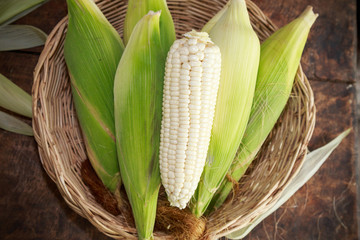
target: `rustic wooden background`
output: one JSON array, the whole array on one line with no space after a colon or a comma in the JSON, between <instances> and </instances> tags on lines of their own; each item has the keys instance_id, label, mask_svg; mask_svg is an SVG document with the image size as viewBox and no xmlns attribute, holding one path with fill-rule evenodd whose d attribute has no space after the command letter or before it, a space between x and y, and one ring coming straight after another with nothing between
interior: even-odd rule
<instances>
[{"instance_id":1,"label":"rustic wooden background","mask_svg":"<svg viewBox=\"0 0 360 240\"><path fill-rule=\"evenodd\" d=\"M356 33L356 0L285 0L275 1L253 0L278 26L282 26L300 14L308 4L320 15L311 31L302 61L304 69L313 87L317 109L317 119L316 128L309 149L313 150L325 144L349 127L355 128L313 178L277 211L256 227L245 239L352 239L358 239L357 203L357 185L356 122L356 49L357 38ZM57 239L109 239L92 226L89 222L76 214L65 204L55 185L46 174L41 165L35 141L32 137L23 136L0 130L0 239L40 239L44 240ZM30 93L32 85L32 74L43 47L33 49L0 53L0 72ZM47 33L66 15L66 4L64 0L52 0L15 23L28 24L38 27Z\"/></svg>"}]
</instances>

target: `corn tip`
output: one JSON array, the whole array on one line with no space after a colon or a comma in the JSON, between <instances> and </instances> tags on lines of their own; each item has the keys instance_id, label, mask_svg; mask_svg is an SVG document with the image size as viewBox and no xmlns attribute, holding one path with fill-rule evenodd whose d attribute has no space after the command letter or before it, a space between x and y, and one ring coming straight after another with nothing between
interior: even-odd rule
<instances>
[{"instance_id":1,"label":"corn tip","mask_svg":"<svg viewBox=\"0 0 360 240\"><path fill-rule=\"evenodd\" d=\"M313 11L313 7L309 5L310 6L307 6L303 13L299 16L301 17L311 25L313 24L319 15L317 12L316 15Z\"/></svg>"},{"instance_id":2,"label":"corn tip","mask_svg":"<svg viewBox=\"0 0 360 240\"><path fill-rule=\"evenodd\" d=\"M213 43L212 42L210 38L208 33L206 32L199 32L193 29L191 29L193 30L182 35L185 37L189 39L195 39L205 42L209 42Z\"/></svg>"},{"instance_id":3,"label":"corn tip","mask_svg":"<svg viewBox=\"0 0 360 240\"><path fill-rule=\"evenodd\" d=\"M160 16L161 14L161 10L155 12L151 10L150 10L147 15L150 16L158 16L156 15Z\"/></svg>"}]
</instances>

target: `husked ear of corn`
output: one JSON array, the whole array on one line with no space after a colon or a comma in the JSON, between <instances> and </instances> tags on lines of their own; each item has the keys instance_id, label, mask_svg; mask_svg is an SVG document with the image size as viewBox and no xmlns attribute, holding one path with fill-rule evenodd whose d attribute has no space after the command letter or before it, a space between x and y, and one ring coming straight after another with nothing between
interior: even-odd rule
<instances>
[{"instance_id":1,"label":"husked ear of corn","mask_svg":"<svg viewBox=\"0 0 360 240\"><path fill-rule=\"evenodd\" d=\"M163 85L166 56L162 48L160 38L159 24L160 12L155 13L151 11L141 19L135 27L126 47L118 67L115 79L114 93L115 97L115 117L117 148L119 159L120 170L122 175L123 183L132 208L139 239L151 239L155 220L158 194L160 186L159 155L162 101Z\"/></svg>"},{"instance_id":2,"label":"husked ear of corn","mask_svg":"<svg viewBox=\"0 0 360 240\"><path fill-rule=\"evenodd\" d=\"M209 35L213 42L220 48L222 62L220 82L216 105L213 125L209 147L205 166L197 189L191 202L191 210L198 218L204 213L210 202L216 190L220 185L226 174L235 156L238 147L242 138L249 117L255 86L260 54L260 45L258 37L251 27L250 21L245 2L244 0L231 0L223 14L210 30Z\"/></svg>"},{"instance_id":3,"label":"husked ear of corn","mask_svg":"<svg viewBox=\"0 0 360 240\"><path fill-rule=\"evenodd\" d=\"M74 102L77 114L84 137L88 157L95 171L104 184L110 191L114 192L121 182L116 149L115 138L114 107L113 90L115 73L123 51L123 44L119 35L107 20L92 0L67 0L69 15L68 29L67 30L64 49L65 60L69 71Z\"/></svg>"},{"instance_id":4,"label":"husked ear of corn","mask_svg":"<svg viewBox=\"0 0 360 240\"><path fill-rule=\"evenodd\" d=\"M128 3L127 14L126 12L124 27L124 40L125 44L127 44L134 28L138 21L146 14L150 11L161 11L160 22L160 37L163 49L166 54L176 38L174 25L172 17L167 5L166 0L129 0Z\"/></svg>"},{"instance_id":5,"label":"husked ear of corn","mask_svg":"<svg viewBox=\"0 0 360 240\"><path fill-rule=\"evenodd\" d=\"M286 104L290 95L296 72L298 68L303 50L311 27L315 21L318 15L313 13L312 8L308 7L298 18L277 31L264 42L261 46L261 54L253 105L251 110L250 119L236 157L234 160L228 173L234 181L238 181L245 172L251 162L257 153L278 119ZM214 207L219 207L225 200L232 188L232 182L225 178L213 199L210 208Z\"/></svg>"},{"instance_id":6,"label":"husked ear of corn","mask_svg":"<svg viewBox=\"0 0 360 240\"><path fill-rule=\"evenodd\" d=\"M191 198L198 184L205 162L211 131L219 82L221 66L221 56L219 48L212 42L206 32L198 32L194 31L184 34L184 38L175 41L168 53L165 70L165 77L163 101L163 114L161 131L160 154L160 164L161 178L171 205L183 209Z\"/></svg>"}]
</instances>

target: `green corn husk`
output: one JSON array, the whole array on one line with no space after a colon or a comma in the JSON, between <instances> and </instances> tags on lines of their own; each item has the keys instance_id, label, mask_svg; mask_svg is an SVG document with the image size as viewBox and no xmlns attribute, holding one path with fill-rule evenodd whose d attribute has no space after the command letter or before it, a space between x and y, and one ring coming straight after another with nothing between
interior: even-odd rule
<instances>
[{"instance_id":1,"label":"green corn husk","mask_svg":"<svg viewBox=\"0 0 360 240\"><path fill-rule=\"evenodd\" d=\"M5 51L25 49L43 45L47 39L47 35L41 30L35 27L28 25L8 25L0 27L0 51Z\"/></svg>"},{"instance_id":2,"label":"green corn husk","mask_svg":"<svg viewBox=\"0 0 360 240\"><path fill-rule=\"evenodd\" d=\"M254 158L277 121L287 102L290 95L296 73L309 32L318 15L313 13L312 8L308 7L299 17L287 25L277 31L264 42L261 46L261 54L258 74L253 104L248 125L243 138L237 155L232 164L228 174L235 181L239 181ZM233 187L233 183L225 178L215 195L209 208L218 207L223 203Z\"/></svg>"},{"instance_id":3,"label":"green corn husk","mask_svg":"<svg viewBox=\"0 0 360 240\"><path fill-rule=\"evenodd\" d=\"M72 91L76 110L84 137L87 153L90 161L97 174L104 184L110 191L115 192L121 181L117 157L115 138L114 109L113 90L115 73L124 48L121 38L92 0L67 0L69 15L69 20L64 49L64 53L71 80Z\"/></svg>"},{"instance_id":4,"label":"green corn husk","mask_svg":"<svg viewBox=\"0 0 360 240\"><path fill-rule=\"evenodd\" d=\"M203 32L207 32L209 33L214 26L219 20L222 16L228 9L229 5L230 5L231 1L228 1L226 5L215 15L206 23L202 29Z\"/></svg>"},{"instance_id":5,"label":"green corn husk","mask_svg":"<svg viewBox=\"0 0 360 240\"><path fill-rule=\"evenodd\" d=\"M5 75L0 74L0 107L2 107L13 112L20 114L27 117L32 118L32 97L26 92L15 84L10 80L4 76Z\"/></svg>"},{"instance_id":6,"label":"green corn husk","mask_svg":"<svg viewBox=\"0 0 360 240\"><path fill-rule=\"evenodd\" d=\"M151 239L155 220L158 194L160 186L159 155L160 137L160 132L162 113L162 96L166 55L161 46L159 23L160 16L160 12L155 13L151 11L141 19L135 27L126 47L118 67L115 79L114 93L115 97L115 115L117 148L118 152L120 169L124 186L132 208L139 239Z\"/></svg>"},{"instance_id":7,"label":"green corn husk","mask_svg":"<svg viewBox=\"0 0 360 240\"><path fill-rule=\"evenodd\" d=\"M0 128L10 132L12 132L29 136L33 136L33 134L32 127L27 124L24 122L2 111L0 111Z\"/></svg>"},{"instance_id":8,"label":"green corn husk","mask_svg":"<svg viewBox=\"0 0 360 240\"><path fill-rule=\"evenodd\" d=\"M198 218L205 212L216 190L220 185L226 174L233 160L245 130L249 117L253 98L260 55L260 45L258 37L252 28L244 0L231 0L227 8L223 14L210 30L209 34L214 43L220 47L222 58L222 65L219 89L217 99L214 119L211 137L205 167L200 181L191 203L191 210Z\"/></svg>"},{"instance_id":9,"label":"green corn husk","mask_svg":"<svg viewBox=\"0 0 360 240\"><path fill-rule=\"evenodd\" d=\"M43 4L49 0L1 0L0 3L0 26L4 26L9 24L24 16L39 7Z\"/></svg>"},{"instance_id":10,"label":"green corn husk","mask_svg":"<svg viewBox=\"0 0 360 240\"><path fill-rule=\"evenodd\" d=\"M172 17L167 5L166 0L129 0L128 3L127 14L126 12L124 27L124 40L125 44L127 44L134 28L138 21L145 15L150 11L161 11L160 22L160 36L163 49L166 54L176 38L174 25Z\"/></svg>"}]
</instances>

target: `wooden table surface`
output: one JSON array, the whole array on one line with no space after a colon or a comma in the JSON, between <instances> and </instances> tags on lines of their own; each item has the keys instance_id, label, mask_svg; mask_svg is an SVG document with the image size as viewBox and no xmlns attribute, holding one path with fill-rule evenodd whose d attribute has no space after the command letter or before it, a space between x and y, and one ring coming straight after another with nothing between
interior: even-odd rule
<instances>
[{"instance_id":1,"label":"wooden table surface","mask_svg":"<svg viewBox=\"0 0 360 240\"><path fill-rule=\"evenodd\" d=\"M310 151L325 144L349 127L355 127L357 120L355 112L356 106L355 90L356 70L356 0L287 0L275 1L253 0L278 26L282 26L300 14L308 4L320 15L311 31L302 62L305 72L309 79L314 92L317 109L317 119L315 132L309 146ZM66 205L55 185L46 174L41 165L36 144L33 138L0 130L0 239L109 239L95 228L86 220L79 216ZM245 239L358 239L356 166L357 158L355 144L358 136L354 130L334 152L314 177L277 211L262 222ZM30 93L33 79L32 73L39 57L42 47L32 49L0 53L0 72ZM15 23L28 24L38 27L47 33L66 15L66 4L64 0L52 0Z\"/></svg>"}]
</instances>

